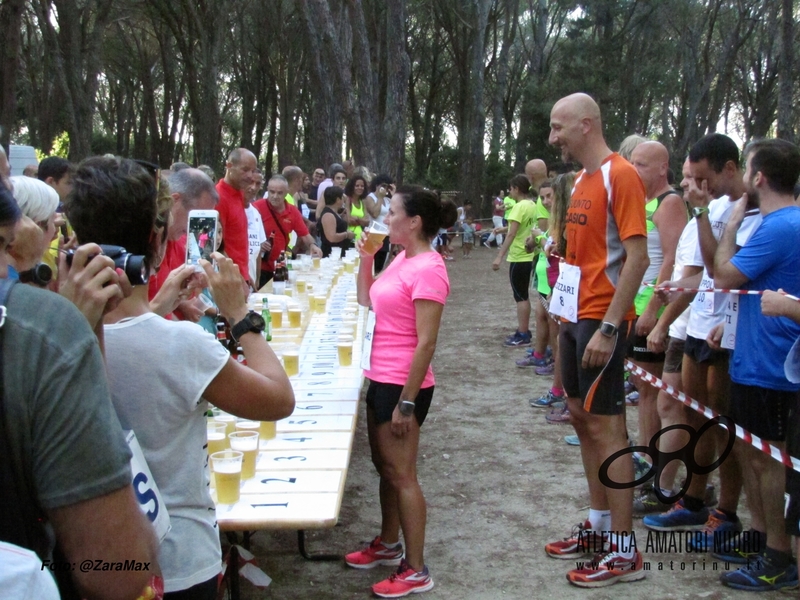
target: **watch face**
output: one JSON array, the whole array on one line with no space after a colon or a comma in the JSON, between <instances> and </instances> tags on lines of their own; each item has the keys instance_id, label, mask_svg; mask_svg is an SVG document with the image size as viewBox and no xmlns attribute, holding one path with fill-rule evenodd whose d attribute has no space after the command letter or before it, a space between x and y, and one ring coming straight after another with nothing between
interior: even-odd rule
<instances>
[{"instance_id":1,"label":"watch face","mask_svg":"<svg viewBox=\"0 0 800 600\"><path fill-rule=\"evenodd\" d=\"M251 327L257 328L263 331L266 325L265 321L261 315L255 312L250 312L246 318L248 320Z\"/></svg>"}]
</instances>

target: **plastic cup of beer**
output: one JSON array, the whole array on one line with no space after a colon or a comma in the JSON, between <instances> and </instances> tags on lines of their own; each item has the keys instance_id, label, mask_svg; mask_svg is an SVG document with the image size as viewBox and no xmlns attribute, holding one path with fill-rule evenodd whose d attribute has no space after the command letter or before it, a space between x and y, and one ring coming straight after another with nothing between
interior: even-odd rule
<instances>
[{"instance_id":1,"label":"plastic cup of beer","mask_svg":"<svg viewBox=\"0 0 800 600\"><path fill-rule=\"evenodd\" d=\"M314 304L314 310L318 313L323 313L325 312L327 297L327 292L321 294L313 296Z\"/></svg>"},{"instance_id":2,"label":"plastic cup of beer","mask_svg":"<svg viewBox=\"0 0 800 600\"><path fill-rule=\"evenodd\" d=\"M353 273L355 264L354 259L346 259L344 263L344 268L346 273Z\"/></svg>"},{"instance_id":3,"label":"plastic cup of beer","mask_svg":"<svg viewBox=\"0 0 800 600\"><path fill-rule=\"evenodd\" d=\"M371 224L367 233L367 238L363 245L364 252L368 254L374 254L381 249L384 240L389 233L388 228L385 224L376 221Z\"/></svg>"},{"instance_id":4,"label":"plastic cup of beer","mask_svg":"<svg viewBox=\"0 0 800 600\"><path fill-rule=\"evenodd\" d=\"M259 430L260 438L262 440L270 440L276 438L276 422L272 421L261 421Z\"/></svg>"},{"instance_id":5,"label":"plastic cup of beer","mask_svg":"<svg viewBox=\"0 0 800 600\"><path fill-rule=\"evenodd\" d=\"M211 466L214 473L218 504L233 504L239 501L240 495L240 487L242 471L243 453L239 451L229 450L224 450L210 455Z\"/></svg>"},{"instance_id":6,"label":"plastic cup of beer","mask_svg":"<svg viewBox=\"0 0 800 600\"><path fill-rule=\"evenodd\" d=\"M293 297L293 289L291 284L286 284L285 288L284 289L284 294L288 297Z\"/></svg>"},{"instance_id":7,"label":"plastic cup of beer","mask_svg":"<svg viewBox=\"0 0 800 600\"><path fill-rule=\"evenodd\" d=\"M259 436L259 432L257 431L237 431L228 435L231 449L243 453L241 473L241 480L250 479L255 477L255 470L258 451Z\"/></svg>"},{"instance_id":8,"label":"plastic cup of beer","mask_svg":"<svg viewBox=\"0 0 800 600\"><path fill-rule=\"evenodd\" d=\"M253 431L260 432L260 421L239 420L236 424L236 431Z\"/></svg>"},{"instance_id":9,"label":"plastic cup of beer","mask_svg":"<svg viewBox=\"0 0 800 600\"><path fill-rule=\"evenodd\" d=\"M306 293L306 279L303 277L298 277L296 280L295 284L296 290L298 294L302 294Z\"/></svg>"},{"instance_id":10,"label":"plastic cup of beer","mask_svg":"<svg viewBox=\"0 0 800 600\"><path fill-rule=\"evenodd\" d=\"M299 348L295 345L290 345L285 348L283 352L283 357L284 369L289 377L299 374Z\"/></svg>"},{"instance_id":11,"label":"plastic cup of beer","mask_svg":"<svg viewBox=\"0 0 800 600\"><path fill-rule=\"evenodd\" d=\"M218 422L225 423L226 427L226 436L235 431L235 426L237 419L234 415L231 415L226 413L222 413L214 417L214 420Z\"/></svg>"},{"instance_id":12,"label":"plastic cup of beer","mask_svg":"<svg viewBox=\"0 0 800 600\"><path fill-rule=\"evenodd\" d=\"M313 267L316 270L320 269L321 264L321 260L320 257L312 257L312 261Z\"/></svg>"},{"instance_id":13,"label":"plastic cup of beer","mask_svg":"<svg viewBox=\"0 0 800 600\"><path fill-rule=\"evenodd\" d=\"M289 324L290 328L300 328L302 323L302 309L299 307L289 307L288 312Z\"/></svg>"},{"instance_id":14,"label":"plastic cup of beer","mask_svg":"<svg viewBox=\"0 0 800 600\"><path fill-rule=\"evenodd\" d=\"M269 311L271 316L272 326L274 328L281 328L283 325L283 307L270 307Z\"/></svg>"},{"instance_id":15,"label":"plastic cup of beer","mask_svg":"<svg viewBox=\"0 0 800 600\"><path fill-rule=\"evenodd\" d=\"M226 423L214 421L207 422L207 446L209 455L218 452L222 451L228 448L228 443L226 431Z\"/></svg>"},{"instance_id":16,"label":"plastic cup of beer","mask_svg":"<svg viewBox=\"0 0 800 600\"><path fill-rule=\"evenodd\" d=\"M354 337L347 335L338 336L337 345L338 357L340 366L344 367L352 365L353 351L353 345Z\"/></svg>"}]
</instances>

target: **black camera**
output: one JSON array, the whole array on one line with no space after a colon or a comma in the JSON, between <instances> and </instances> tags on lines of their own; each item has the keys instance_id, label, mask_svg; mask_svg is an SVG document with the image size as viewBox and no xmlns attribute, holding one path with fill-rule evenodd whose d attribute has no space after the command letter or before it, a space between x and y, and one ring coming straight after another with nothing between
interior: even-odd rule
<instances>
[{"instance_id":1,"label":"black camera","mask_svg":"<svg viewBox=\"0 0 800 600\"><path fill-rule=\"evenodd\" d=\"M149 279L149 269L145 257L141 255L135 255L127 252L126 249L120 246L108 245L100 245L102 254L113 259L115 267L124 271L129 280L132 285L140 285L147 284ZM74 250L67 250L66 257L67 264L71 267L74 254ZM90 261L96 255L92 255L89 258Z\"/></svg>"}]
</instances>

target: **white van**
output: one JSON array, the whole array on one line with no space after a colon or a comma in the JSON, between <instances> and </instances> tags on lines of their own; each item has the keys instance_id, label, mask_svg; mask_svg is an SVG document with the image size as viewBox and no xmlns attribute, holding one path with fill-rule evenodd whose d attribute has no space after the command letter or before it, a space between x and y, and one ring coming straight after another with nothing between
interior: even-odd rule
<instances>
[{"instance_id":1,"label":"white van","mask_svg":"<svg viewBox=\"0 0 800 600\"><path fill-rule=\"evenodd\" d=\"M34 148L32 146L12 145L11 144L8 159L10 164L12 176L19 175L23 175L23 171L27 165L38 165L38 162Z\"/></svg>"}]
</instances>

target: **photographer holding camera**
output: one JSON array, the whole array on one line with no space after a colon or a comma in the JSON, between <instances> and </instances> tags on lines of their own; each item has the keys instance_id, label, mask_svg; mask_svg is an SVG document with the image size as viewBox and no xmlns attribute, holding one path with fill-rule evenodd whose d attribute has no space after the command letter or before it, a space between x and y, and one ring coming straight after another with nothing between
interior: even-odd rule
<instances>
[{"instance_id":1,"label":"photographer holding camera","mask_svg":"<svg viewBox=\"0 0 800 600\"><path fill-rule=\"evenodd\" d=\"M221 569L221 552L214 506L208 488L205 415L209 402L230 413L250 419L274 421L289 415L294 409L294 394L283 368L261 334L265 325L259 314L249 312L242 291L242 277L235 263L215 252L216 272L207 261L201 261L221 314L232 324L232 333L242 347L247 360L247 367L235 361L213 336L193 323L164 320L150 309L147 285L134 285L131 294L104 317L107 367L113 403L123 428L134 430L171 518L172 529L161 544L159 556L166 596L216 599L217 577ZM151 174L133 161L120 158L93 157L80 164L75 174L73 190L65 209L80 242L117 245L140 257L152 271L162 254L171 201L163 181L158 191Z\"/></svg>"}]
</instances>

